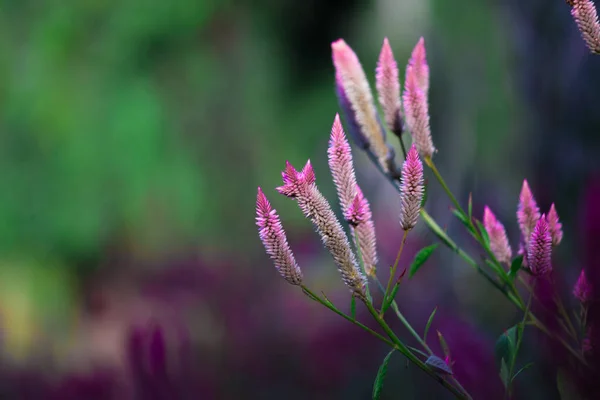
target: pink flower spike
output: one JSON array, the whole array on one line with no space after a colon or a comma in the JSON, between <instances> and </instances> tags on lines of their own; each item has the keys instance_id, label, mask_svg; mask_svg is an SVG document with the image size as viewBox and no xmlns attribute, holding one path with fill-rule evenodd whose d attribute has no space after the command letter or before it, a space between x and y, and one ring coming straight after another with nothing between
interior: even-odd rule
<instances>
[{"instance_id":1,"label":"pink flower spike","mask_svg":"<svg viewBox=\"0 0 600 400\"><path fill-rule=\"evenodd\" d=\"M537 276L544 275L550 272L552 268L551 262L552 242L552 238L549 229L546 217L542 215L537 222L531 236L528 247L528 266L532 273L532 274Z\"/></svg>"},{"instance_id":2,"label":"pink flower spike","mask_svg":"<svg viewBox=\"0 0 600 400\"><path fill-rule=\"evenodd\" d=\"M423 166L419 156L415 145L413 144L408 153L402 169L402 180L400 193L401 197L401 202L400 223L403 229L407 231L413 228L417 223L423 197L424 193L424 187Z\"/></svg>"},{"instance_id":3,"label":"pink flower spike","mask_svg":"<svg viewBox=\"0 0 600 400\"><path fill-rule=\"evenodd\" d=\"M328 150L328 162L339 199L342 211L345 215L356 194L356 181L351 150L350 146L345 136L338 113L336 114L332 128L331 133Z\"/></svg>"},{"instance_id":4,"label":"pink flower spike","mask_svg":"<svg viewBox=\"0 0 600 400\"><path fill-rule=\"evenodd\" d=\"M407 73L403 98L404 111L406 123L409 129L419 153L423 157L432 157L435 151L432 140L429 119L428 103L425 93L418 84L418 78L414 73L410 73L411 69L407 68Z\"/></svg>"},{"instance_id":5,"label":"pink flower spike","mask_svg":"<svg viewBox=\"0 0 600 400\"><path fill-rule=\"evenodd\" d=\"M499 262L510 264L512 256L512 251L510 247L505 229L501 222L498 221L488 206L485 206L483 219L484 225L490 240L490 247L493 253Z\"/></svg>"},{"instance_id":6,"label":"pink flower spike","mask_svg":"<svg viewBox=\"0 0 600 400\"><path fill-rule=\"evenodd\" d=\"M526 244L528 244L532 233L540 217L540 212L534 197L526 180L524 179L520 195L517 214L517 218L523 238Z\"/></svg>"},{"instance_id":7,"label":"pink flower spike","mask_svg":"<svg viewBox=\"0 0 600 400\"><path fill-rule=\"evenodd\" d=\"M379 96L378 95L379 102L384 112L384 117L389 129L397 134L402 132L401 109L400 90L399 73L397 64L387 38L385 38L383 43L376 70L376 85Z\"/></svg>"},{"instance_id":8,"label":"pink flower spike","mask_svg":"<svg viewBox=\"0 0 600 400\"><path fill-rule=\"evenodd\" d=\"M385 132L379 118L367 78L357 56L344 40L340 39L332 43L332 57L336 72L336 83L340 102L342 107L349 107L347 118L360 129L360 135L354 136L362 136L386 173L390 171L390 151L385 140Z\"/></svg>"},{"instance_id":9,"label":"pink flower spike","mask_svg":"<svg viewBox=\"0 0 600 400\"><path fill-rule=\"evenodd\" d=\"M407 66L405 76L407 81L409 75L414 76L418 85L426 96L428 96L429 84L429 67L426 58L426 52L424 38L421 37L412 51L411 57Z\"/></svg>"},{"instance_id":10,"label":"pink flower spike","mask_svg":"<svg viewBox=\"0 0 600 400\"><path fill-rule=\"evenodd\" d=\"M274 262L276 268L282 277L288 281L291 285L300 285L302 281L302 274L300 269L288 244L286 235L275 209L274 210L259 186L257 197L256 210L257 214L256 219L256 223L259 228L259 236L264 246L267 253Z\"/></svg>"},{"instance_id":11,"label":"pink flower spike","mask_svg":"<svg viewBox=\"0 0 600 400\"><path fill-rule=\"evenodd\" d=\"M583 304L588 304L592 297L592 287L587 278L583 268L573 289L573 293L576 298Z\"/></svg>"},{"instance_id":12,"label":"pink flower spike","mask_svg":"<svg viewBox=\"0 0 600 400\"><path fill-rule=\"evenodd\" d=\"M282 174L282 178L284 185L276 188L279 193L291 198L295 198L299 195L302 186L309 185L315 182L314 172L311 165L310 160L308 160L304 168L299 172L293 167L289 161L286 161L286 167Z\"/></svg>"},{"instance_id":13,"label":"pink flower spike","mask_svg":"<svg viewBox=\"0 0 600 400\"><path fill-rule=\"evenodd\" d=\"M547 216L549 227L553 242L553 245L556 246L562 241L563 236L562 225L559 221L559 217L556 210L554 203L551 206Z\"/></svg>"},{"instance_id":14,"label":"pink flower spike","mask_svg":"<svg viewBox=\"0 0 600 400\"><path fill-rule=\"evenodd\" d=\"M345 218L351 226L356 227L361 224L365 222L366 210L368 204L363 194L359 189L354 199L350 205L347 209L344 215Z\"/></svg>"},{"instance_id":15,"label":"pink flower spike","mask_svg":"<svg viewBox=\"0 0 600 400\"><path fill-rule=\"evenodd\" d=\"M596 9L594 3L590 0L573 0L571 12L572 16L575 21L583 39L591 52L596 54L600 54L600 25Z\"/></svg>"}]
</instances>

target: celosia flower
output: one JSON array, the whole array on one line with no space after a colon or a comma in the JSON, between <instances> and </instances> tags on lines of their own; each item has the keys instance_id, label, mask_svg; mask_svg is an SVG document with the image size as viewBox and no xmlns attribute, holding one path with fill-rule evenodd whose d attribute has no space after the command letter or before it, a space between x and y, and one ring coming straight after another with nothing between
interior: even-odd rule
<instances>
[{"instance_id":1,"label":"celosia flower","mask_svg":"<svg viewBox=\"0 0 600 400\"><path fill-rule=\"evenodd\" d=\"M355 138L359 138L359 145L366 147L366 143L378 159L379 163L385 172L390 172L390 163L394 156L390 154L390 147L386 144L385 133L374 103L370 87L363 69L356 55L344 40L340 39L332 43L332 57L336 72L336 85L341 107L350 123L361 132L354 134Z\"/></svg>"},{"instance_id":2,"label":"celosia flower","mask_svg":"<svg viewBox=\"0 0 600 400\"><path fill-rule=\"evenodd\" d=\"M401 202L400 223L403 229L407 231L413 228L417 222L424 193L424 189L423 166L418 154L417 149L413 143L408 153L402 169L402 178L400 194L401 196Z\"/></svg>"},{"instance_id":3,"label":"celosia flower","mask_svg":"<svg viewBox=\"0 0 600 400\"><path fill-rule=\"evenodd\" d=\"M572 0L572 6L571 13L577 25L582 37L590 51L596 54L600 54L600 25L596 9L594 3L590 0Z\"/></svg>"},{"instance_id":4,"label":"celosia flower","mask_svg":"<svg viewBox=\"0 0 600 400\"><path fill-rule=\"evenodd\" d=\"M357 239L366 273L370 275L374 274L376 264L378 260L376 248L376 238L373 220L368 200L364 197L360 188L357 184L353 166L353 161L350 146L346 138L338 115L336 115L332 128L328 151L328 160L342 211L344 216L351 226L352 233Z\"/></svg>"},{"instance_id":5,"label":"celosia flower","mask_svg":"<svg viewBox=\"0 0 600 400\"><path fill-rule=\"evenodd\" d=\"M531 235L540 217L540 212L534 197L529 187L527 180L523 181L522 189L520 194L517 214L517 218L523 237L525 244L528 244Z\"/></svg>"},{"instance_id":6,"label":"celosia flower","mask_svg":"<svg viewBox=\"0 0 600 400\"><path fill-rule=\"evenodd\" d=\"M259 235L267 253L274 262L276 268L283 278L293 285L300 285L302 281L302 274L293 254L288 244L286 235L275 209L274 210L259 186L258 191L256 209L257 213L256 222L259 229Z\"/></svg>"},{"instance_id":7,"label":"celosia flower","mask_svg":"<svg viewBox=\"0 0 600 400\"><path fill-rule=\"evenodd\" d=\"M545 215L542 215L537 222L529 240L528 249L528 266L533 275L540 276L550 272L552 268L551 262L552 240Z\"/></svg>"},{"instance_id":8,"label":"celosia flower","mask_svg":"<svg viewBox=\"0 0 600 400\"><path fill-rule=\"evenodd\" d=\"M556 246L562 241L563 236L562 225L559 221L559 217L556 210L554 203L550 207L547 218L550 232L552 237L553 245Z\"/></svg>"},{"instance_id":9,"label":"celosia flower","mask_svg":"<svg viewBox=\"0 0 600 400\"><path fill-rule=\"evenodd\" d=\"M294 167L287 161L286 168L283 174L284 185L276 189L281 193L296 200L304 215L311 220L323 243L333 257L345 283L355 295L361 299L366 300L365 291L366 279L359 268L347 237L341 225L327 201L317 188L313 171L309 160L301 172L296 171Z\"/></svg>"},{"instance_id":10,"label":"celosia flower","mask_svg":"<svg viewBox=\"0 0 600 400\"><path fill-rule=\"evenodd\" d=\"M488 206L485 206L483 219L484 225L489 237L490 243L490 247L492 252L499 262L510 263L512 256L512 251L510 247L505 229L502 223L498 221Z\"/></svg>"},{"instance_id":11,"label":"celosia flower","mask_svg":"<svg viewBox=\"0 0 600 400\"><path fill-rule=\"evenodd\" d=\"M380 54L376 70L376 85L378 93L378 98L384 113L385 120L390 130L400 136L402 132L401 107L399 73L397 64L387 38L385 38L383 44Z\"/></svg>"},{"instance_id":12,"label":"celosia flower","mask_svg":"<svg viewBox=\"0 0 600 400\"><path fill-rule=\"evenodd\" d=\"M435 151L432 140L429 119L428 102L426 94L423 90L419 81L422 77L418 76L419 69L407 67L407 71L403 96L403 104L406 123L410 131L419 152L422 157L432 157Z\"/></svg>"},{"instance_id":13,"label":"celosia flower","mask_svg":"<svg viewBox=\"0 0 600 400\"><path fill-rule=\"evenodd\" d=\"M587 278L583 268L573 289L573 294L580 302L584 304L588 303L591 299L592 293L592 287Z\"/></svg>"},{"instance_id":14,"label":"celosia flower","mask_svg":"<svg viewBox=\"0 0 600 400\"><path fill-rule=\"evenodd\" d=\"M421 37L414 48L408 63L405 74L407 81L409 75L415 77L418 85L427 98L429 87L429 69L426 57L426 52L424 38Z\"/></svg>"}]
</instances>

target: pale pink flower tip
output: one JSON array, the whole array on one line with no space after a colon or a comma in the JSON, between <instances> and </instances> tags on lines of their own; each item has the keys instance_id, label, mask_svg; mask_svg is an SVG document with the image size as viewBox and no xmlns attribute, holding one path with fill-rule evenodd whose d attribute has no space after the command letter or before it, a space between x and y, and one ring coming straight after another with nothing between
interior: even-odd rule
<instances>
[{"instance_id":1,"label":"pale pink flower tip","mask_svg":"<svg viewBox=\"0 0 600 400\"><path fill-rule=\"evenodd\" d=\"M275 188L278 192L288 197L293 198L297 197L301 190L301 186L309 185L315 182L315 174L309 159L304 168L299 172L293 167L289 161L286 161L286 167L284 171L282 171L282 178L285 185Z\"/></svg>"},{"instance_id":2,"label":"pale pink flower tip","mask_svg":"<svg viewBox=\"0 0 600 400\"><path fill-rule=\"evenodd\" d=\"M355 227L365 222L366 214L369 205L367 201L359 187L357 185L356 190L357 192L355 198L347 209L344 216L346 220L350 225Z\"/></svg>"},{"instance_id":3,"label":"pale pink flower tip","mask_svg":"<svg viewBox=\"0 0 600 400\"><path fill-rule=\"evenodd\" d=\"M417 77L413 74L408 73L406 77L403 99L404 111L406 123L413 138L413 141L422 157L432 157L435 151L431 136L431 131L429 119L428 102L425 94L418 84Z\"/></svg>"},{"instance_id":4,"label":"pale pink flower tip","mask_svg":"<svg viewBox=\"0 0 600 400\"><path fill-rule=\"evenodd\" d=\"M592 53L600 54L600 25L596 9L594 3L590 0L573 0L572 5L571 14L577 25L583 39Z\"/></svg>"},{"instance_id":5,"label":"pale pink flower tip","mask_svg":"<svg viewBox=\"0 0 600 400\"><path fill-rule=\"evenodd\" d=\"M408 80L408 76L411 75L415 77L418 85L427 97L429 86L429 68L426 57L426 52L424 38L421 37L414 48L406 70L406 80Z\"/></svg>"},{"instance_id":6,"label":"pale pink flower tip","mask_svg":"<svg viewBox=\"0 0 600 400\"><path fill-rule=\"evenodd\" d=\"M554 203L551 206L547 216L549 227L553 242L553 245L556 246L562 241L563 236L562 225L559 221L559 217L556 210Z\"/></svg>"},{"instance_id":7,"label":"pale pink flower tip","mask_svg":"<svg viewBox=\"0 0 600 400\"><path fill-rule=\"evenodd\" d=\"M424 193L424 187L423 166L419 156L415 145L413 144L408 153L402 169L401 196L401 201L400 224L404 230L410 230L416 225L418 218Z\"/></svg>"},{"instance_id":8,"label":"pale pink flower tip","mask_svg":"<svg viewBox=\"0 0 600 400\"><path fill-rule=\"evenodd\" d=\"M376 70L376 86L379 96L379 101L384 112L385 121L390 129L395 132L402 132L400 90L399 73L397 64L387 38L385 38L383 43Z\"/></svg>"},{"instance_id":9,"label":"pale pink flower tip","mask_svg":"<svg viewBox=\"0 0 600 400\"><path fill-rule=\"evenodd\" d=\"M540 217L540 211L526 179L523 183L519 199L519 203L517 213L517 218L525 243L528 243L531 235Z\"/></svg>"},{"instance_id":10,"label":"pale pink flower tip","mask_svg":"<svg viewBox=\"0 0 600 400\"><path fill-rule=\"evenodd\" d=\"M274 210L259 186L258 190L256 208L256 223L259 228L259 236L264 246L267 253L274 262L276 268L282 277L288 281L291 285L300 285L302 281L302 274L300 269L288 244L285 233L275 209Z\"/></svg>"},{"instance_id":11,"label":"pale pink flower tip","mask_svg":"<svg viewBox=\"0 0 600 400\"><path fill-rule=\"evenodd\" d=\"M552 268L551 262L552 242L552 238L549 229L546 217L542 215L537 222L529 240L527 261L528 259L528 266L534 276L544 275L550 272Z\"/></svg>"},{"instance_id":12,"label":"pale pink flower tip","mask_svg":"<svg viewBox=\"0 0 600 400\"><path fill-rule=\"evenodd\" d=\"M483 219L484 225L489 237L491 250L499 262L507 263L507 264L511 262L512 255L512 251L510 247L505 229L501 222L498 221L488 206L485 206Z\"/></svg>"},{"instance_id":13,"label":"pale pink flower tip","mask_svg":"<svg viewBox=\"0 0 600 400\"><path fill-rule=\"evenodd\" d=\"M592 292L592 288L587 278L583 268L573 289L573 294L580 302L584 304L588 303L591 299Z\"/></svg>"}]
</instances>

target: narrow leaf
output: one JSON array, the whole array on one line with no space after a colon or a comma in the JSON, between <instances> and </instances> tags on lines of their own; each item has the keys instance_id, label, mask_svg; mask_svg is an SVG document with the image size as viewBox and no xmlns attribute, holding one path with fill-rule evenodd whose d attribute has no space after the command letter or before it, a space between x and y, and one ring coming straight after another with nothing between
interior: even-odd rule
<instances>
[{"instance_id":1,"label":"narrow leaf","mask_svg":"<svg viewBox=\"0 0 600 400\"><path fill-rule=\"evenodd\" d=\"M445 357L450 357L450 351L446 341L445 340L441 332L438 329L437 333L440 344L444 353Z\"/></svg>"},{"instance_id":2,"label":"narrow leaf","mask_svg":"<svg viewBox=\"0 0 600 400\"><path fill-rule=\"evenodd\" d=\"M483 225L479 220L475 220L477 226L483 239L485 242L485 246L489 248L490 242L489 236L486 230Z\"/></svg>"},{"instance_id":3,"label":"narrow leaf","mask_svg":"<svg viewBox=\"0 0 600 400\"><path fill-rule=\"evenodd\" d=\"M530 362L528 363L517 371L513 376L511 379L511 381L515 381L513 380L523 371L529 368L535 364L532 362Z\"/></svg>"},{"instance_id":4,"label":"narrow leaf","mask_svg":"<svg viewBox=\"0 0 600 400\"><path fill-rule=\"evenodd\" d=\"M400 282L397 282L394 286L391 293L389 295L382 307L382 313L385 313L389 308L393 302L398 291Z\"/></svg>"},{"instance_id":5,"label":"narrow leaf","mask_svg":"<svg viewBox=\"0 0 600 400\"><path fill-rule=\"evenodd\" d=\"M469 193L468 206L468 216L470 220L472 217L472 192Z\"/></svg>"},{"instance_id":6,"label":"narrow leaf","mask_svg":"<svg viewBox=\"0 0 600 400\"><path fill-rule=\"evenodd\" d=\"M380 366L374 383L373 392L373 400L377 400L381 397L381 392L387 371L389 361L394 350L393 348L387 355Z\"/></svg>"},{"instance_id":7,"label":"narrow leaf","mask_svg":"<svg viewBox=\"0 0 600 400\"><path fill-rule=\"evenodd\" d=\"M509 371L506 363L504 359L501 360L500 377L505 388L506 389L507 389L510 382Z\"/></svg>"},{"instance_id":8,"label":"narrow leaf","mask_svg":"<svg viewBox=\"0 0 600 400\"><path fill-rule=\"evenodd\" d=\"M430 215L423 209L422 209L420 214L423 220L429 227L433 232L444 244L455 252L458 252L459 249L455 242L447 235Z\"/></svg>"},{"instance_id":9,"label":"narrow leaf","mask_svg":"<svg viewBox=\"0 0 600 400\"><path fill-rule=\"evenodd\" d=\"M410 279L427 260L438 246L438 244L433 244L422 249L417 253L410 267L409 274Z\"/></svg>"},{"instance_id":10,"label":"narrow leaf","mask_svg":"<svg viewBox=\"0 0 600 400\"><path fill-rule=\"evenodd\" d=\"M351 308L350 306L351 315L352 319L356 320L356 300L354 295L352 295L351 298Z\"/></svg>"},{"instance_id":11,"label":"narrow leaf","mask_svg":"<svg viewBox=\"0 0 600 400\"><path fill-rule=\"evenodd\" d=\"M439 374L445 374L452 375L453 373L449 366L447 365L445 361L438 357L434 355L431 355L425 362L426 365L435 372Z\"/></svg>"},{"instance_id":12,"label":"narrow leaf","mask_svg":"<svg viewBox=\"0 0 600 400\"><path fill-rule=\"evenodd\" d=\"M469 231L472 231L471 226L470 226L468 217L463 214L457 209L453 209L452 212L463 224Z\"/></svg>"},{"instance_id":13,"label":"narrow leaf","mask_svg":"<svg viewBox=\"0 0 600 400\"><path fill-rule=\"evenodd\" d=\"M515 258L512 262L510 267L509 276L513 281L517 276L518 273L521 268L523 260L523 255L520 255Z\"/></svg>"},{"instance_id":14,"label":"narrow leaf","mask_svg":"<svg viewBox=\"0 0 600 400\"><path fill-rule=\"evenodd\" d=\"M427 335L437 310L437 306L432 312L429 317L428 321L427 321L423 336L423 339L426 343L427 337Z\"/></svg>"},{"instance_id":15,"label":"narrow leaf","mask_svg":"<svg viewBox=\"0 0 600 400\"><path fill-rule=\"evenodd\" d=\"M500 366L502 360L512 360L514 349L516 345L516 329L514 325L501 335L496 342L495 347L495 352L496 360L499 366Z\"/></svg>"},{"instance_id":16,"label":"narrow leaf","mask_svg":"<svg viewBox=\"0 0 600 400\"><path fill-rule=\"evenodd\" d=\"M304 294L312 300L314 301L318 301L316 297L307 291L303 287L302 291Z\"/></svg>"}]
</instances>

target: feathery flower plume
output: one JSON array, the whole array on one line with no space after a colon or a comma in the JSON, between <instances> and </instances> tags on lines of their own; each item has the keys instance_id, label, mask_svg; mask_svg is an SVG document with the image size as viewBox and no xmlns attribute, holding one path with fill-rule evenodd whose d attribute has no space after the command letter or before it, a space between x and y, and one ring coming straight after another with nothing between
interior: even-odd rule
<instances>
[{"instance_id":1,"label":"feathery flower plume","mask_svg":"<svg viewBox=\"0 0 600 400\"><path fill-rule=\"evenodd\" d=\"M540 276L550 272L552 268L551 262L552 240L547 221L545 215L542 215L537 222L529 240L528 251L528 266L534 276L535 275Z\"/></svg>"},{"instance_id":2,"label":"feathery flower plume","mask_svg":"<svg viewBox=\"0 0 600 400\"><path fill-rule=\"evenodd\" d=\"M376 84L379 102L384 112L385 120L390 130L400 136L402 132L401 105L400 92L399 72L397 64L387 38L384 38L383 45L380 54L376 70Z\"/></svg>"},{"instance_id":3,"label":"feathery flower plume","mask_svg":"<svg viewBox=\"0 0 600 400\"><path fill-rule=\"evenodd\" d=\"M361 251L365 272L369 275L373 274L378 260L376 248L376 238L374 225L369 203L362 192L356 181L351 150L350 146L346 138L337 113L332 127L328 150L328 160L342 211L346 220L350 223L352 234L356 236Z\"/></svg>"},{"instance_id":4,"label":"feathery flower plume","mask_svg":"<svg viewBox=\"0 0 600 400\"><path fill-rule=\"evenodd\" d=\"M402 169L401 196L401 202L400 223L403 229L407 231L413 228L417 222L424 193L424 189L423 166L418 154L416 146L413 144L408 153Z\"/></svg>"},{"instance_id":5,"label":"feathery flower plume","mask_svg":"<svg viewBox=\"0 0 600 400\"><path fill-rule=\"evenodd\" d=\"M256 210L257 214L256 219L256 223L259 228L259 235L267 253L274 262L276 268L283 278L293 285L300 285L302 281L302 274L288 243L285 232L280 221L279 217L259 186L257 197Z\"/></svg>"},{"instance_id":6,"label":"feathery flower plume","mask_svg":"<svg viewBox=\"0 0 600 400\"><path fill-rule=\"evenodd\" d=\"M556 210L554 203L550 207L547 218L550 232L553 240L553 245L556 246L562 241L563 236L562 225L559 221L559 217Z\"/></svg>"},{"instance_id":7,"label":"feathery flower plume","mask_svg":"<svg viewBox=\"0 0 600 400\"><path fill-rule=\"evenodd\" d=\"M600 54L600 25L596 9L594 3L590 0L571 0L572 5L571 14L577 25L583 39L592 53Z\"/></svg>"},{"instance_id":8,"label":"feathery flower plume","mask_svg":"<svg viewBox=\"0 0 600 400\"><path fill-rule=\"evenodd\" d=\"M421 89L427 98L428 97L429 83L429 67L426 58L426 52L424 38L421 37L414 48L408 63L405 74L407 81L409 75L414 76L418 85Z\"/></svg>"},{"instance_id":9,"label":"feathery flower plume","mask_svg":"<svg viewBox=\"0 0 600 400\"><path fill-rule=\"evenodd\" d=\"M428 103L426 95L419 84L419 78L416 73L417 69L411 68L407 68L407 72L403 97L404 112L406 123L408 127L419 152L422 157L432 157L435 151L432 140L429 119Z\"/></svg>"},{"instance_id":10,"label":"feathery flower plume","mask_svg":"<svg viewBox=\"0 0 600 400\"><path fill-rule=\"evenodd\" d=\"M333 257L344 282L356 296L366 301L365 289L366 279L359 268L354 254L351 249L348 239L341 225L327 201L316 186L314 173L309 160L301 172L296 171L294 167L287 161L285 170L282 174L284 185L277 188L280 193L296 200L304 215L311 220L323 243Z\"/></svg>"},{"instance_id":11,"label":"feathery flower plume","mask_svg":"<svg viewBox=\"0 0 600 400\"><path fill-rule=\"evenodd\" d=\"M483 219L484 225L490 240L490 247L493 253L500 263L502 262L510 264L512 256L512 251L508 241L507 235L503 224L499 222L489 207L485 205Z\"/></svg>"},{"instance_id":12,"label":"feathery flower plume","mask_svg":"<svg viewBox=\"0 0 600 400\"><path fill-rule=\"evenodd\" d=\"M583 304L588 303L591 299L592 291L592 287L587 278L583 268L573 289L573 295Z\"/></svg>"},{"instance_id":13,"label":"feathery flower plume","mask_svg":"<svg viewBox=\"0 0 600 400\"><path fill-rule=\"evenodd\" d=\"M517 218L523 237L525 244L529 244L530 237L540 217L540 212L534 197L526 180L523 180L522 189L520 194L517 214Z\"/></svg>"},{"instance_id":14,"label":"feathery flower plume","mask_svg":"<svg viewBox=\"0 0 600 400\"><path fill-rule=\"evenodd\" d=\"M358 139L358 145L364 148L370 147L385 172L390 172L390 164L393 159L393 154L390 154L390 147L386 144L385 132L374 104L370 87L363 69L356 54L342 38L332 43L332 57L336 72L336 87L340 104L353 128L358 128L359 132L355 132L353 136Z\"/></svg>"}]
</instances>

